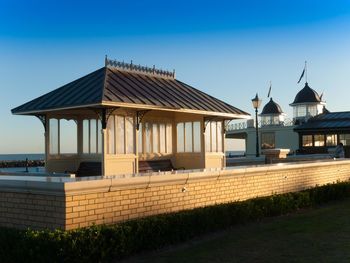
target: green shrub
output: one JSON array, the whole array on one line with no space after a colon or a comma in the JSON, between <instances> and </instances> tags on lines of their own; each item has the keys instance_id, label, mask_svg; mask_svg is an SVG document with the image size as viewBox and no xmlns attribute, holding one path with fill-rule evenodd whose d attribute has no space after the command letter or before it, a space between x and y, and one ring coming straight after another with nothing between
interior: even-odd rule
<instances>
[{"instance_id":1,"label":"green shrub","mask_svg":"<svg viewBox=\"0 0 350 263\"><path fill-rule=\"evenodd\" d=\"M95 226L70 231L54 230L56 231L44 230L38 231L29 229L25 230L20 230L5 228L0 228L0 262L92 262L107 262L128 256L141 251L156 249L163 246L181 242L202 234L226 228L233 225L261 219L265 217L276 216L292 212L302 208L312 207L333 200L340 200L350 196L350 182L344 182L317 187L296 193L290 193L257 198L240 202L235 202L173 213L154 216L128 221L120 224Z\"/></svg>"}]
</instances>

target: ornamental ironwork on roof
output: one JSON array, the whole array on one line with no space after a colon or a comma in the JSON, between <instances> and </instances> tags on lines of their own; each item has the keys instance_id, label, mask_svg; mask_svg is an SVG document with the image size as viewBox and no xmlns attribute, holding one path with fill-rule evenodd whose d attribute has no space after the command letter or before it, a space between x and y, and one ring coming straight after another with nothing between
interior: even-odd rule
<instances>
[{"instance_id":1,"label":"ornamental ironwork on roof","mask_svg":"<svg viewBox=\"0 0 350 263\"><path fill-rule=\"evenodd\" d=\"M135 72L143 74L148 74L154 76L169 78L175 79L175 70L171 71L161 69L157 69L154 64L152 68L150 67L138 65L133 64L133 61L131 59L131 63L122 62L115 60L108 59L106 55L105 60L105 67L110 66L124 71Z\"/></svg>"},{"instance_id":2,"label":"ornamental ironwork on roof","mask_svg":"<svg viewBox=\"0 0 350 263\"><path fill-rule=\"evenodd\" d=\"M264 106L262 111L260 115L279 115L283 113L282 109L281 109L280 105L275 102L274 102L272 98L270 98L270 101Z\"/></svg>"},{"instance_id":3,"label":"ornamental ironwork on roof","mask_svg":"<svg viewBox=\"0 0 350 263\"><path fill-rule=\"evenodd\" d=\"M333 130L335 131L346 130L350 131L350 112L348 111L346 112L325 112L321 114L315 116L311 118L306 122L298 126L293 130L298 131L320 131L324 130L325 131L329 131Z\"/></svg>"},{"instance_id":4,"label":"ornamental ironwork on roof","mask_svg":"<svg viewBox=\"0 0 350 263\"><path fill-rule=\"evenodd\" d=\"M175 79L175 72L172 72L125 63L113 61L106 59L106 66L50 92L11 110L13 114L34 115L44 112L67 109L74 109L88 107L99 107L109 105L120 107L161 109L177 111L178 110L189 110L192 112L216 114L234 118L240 116L248 118L249 114L243 111L201 91L187 84Z\"/></svg>"},{"instance_id":5,"label":"ornamental ironwork on roof","mask_svg":"<svg viewBox=\"0 0 350 263\"><path fill-rule=\"evenodd\" d=\"M308 83L306 81L304 88L298 92L293 102L293 103L289 104L292 106L295 104L310 103L318 103L322 102L321 98L320 97L316 91L309 87Z\"/></svg>"}]
</instances>

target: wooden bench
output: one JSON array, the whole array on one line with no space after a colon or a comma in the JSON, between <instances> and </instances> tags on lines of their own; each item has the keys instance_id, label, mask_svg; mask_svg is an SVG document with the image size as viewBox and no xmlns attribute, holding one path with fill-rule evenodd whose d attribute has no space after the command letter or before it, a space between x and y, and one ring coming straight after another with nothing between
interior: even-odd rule
<instances>
[{"instance_id":1,"label":"wooden bench","mask_svg":"<svg viewBox=\"0 0 350 263\"><path fill-rule=\"evenodd\" d=\"M102 174L102 166L101 162L86 161L82 161L84 162L81 162L78 169L76 173L76 177L80 177L95 176L101 176Z\"/></svg>"},{"instance_id":2,"label":"wooden bench","mask_svg":"<svg viewBox=\"0 0 350 263\"><path fill-rule=\"evenodd\" d=\"M164 171L170 171L175 170L175 169L172 164L170 159L164 159L166 160L161 160L143 161L139 161L139 173L153 172Z\"/></svg>"}]
</instances>

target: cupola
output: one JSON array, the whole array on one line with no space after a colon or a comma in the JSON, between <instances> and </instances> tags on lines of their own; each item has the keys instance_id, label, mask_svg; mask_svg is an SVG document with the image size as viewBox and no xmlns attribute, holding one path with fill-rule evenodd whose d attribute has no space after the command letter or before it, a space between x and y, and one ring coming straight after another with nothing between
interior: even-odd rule
<instances>
[{"instance_id":1,"label":"cupola","mask_svg":"<svg viewBox=\"0 0 350 263\"><path fill-rule=\"evenodd\" d=\"M293 107L293 119L295 124L299 124L304 122L311 117L315 116L322 113L323 111L323 107L325 106L325 102L322 101L322 96L321 96L313 89L309 86L307 82L306 81L304 88L298 92L293 102L289 105Z\"/></svg>"},{"instance_id":2,"label":"cupola","mask_svg":"<svg viewBox=\"0 0 350 263\"><path fill-rule=\"evenodd\" d=\"M260 115L261 119L261 122L262 126L273 125L279 125L283 124L285 115L282 110L279 104L272 100L274 99L270 98L270 101L264 106L262 111Z\"/></svg>"}]
</instances>

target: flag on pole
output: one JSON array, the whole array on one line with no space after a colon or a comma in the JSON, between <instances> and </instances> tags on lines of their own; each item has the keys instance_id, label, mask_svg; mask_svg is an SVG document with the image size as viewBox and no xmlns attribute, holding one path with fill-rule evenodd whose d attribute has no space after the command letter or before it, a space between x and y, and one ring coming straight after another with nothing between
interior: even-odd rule
<instances>
[{"instance_id":1,"label":"flag on pole","mask_svg":"<svg viewBox=\"0 0 350 263\"><path fill-rule=\"evenodd\" d=\"M269 86L268 97L267 95L268 99L270 96L272 85L271 81L270 84L270 88Z\"/></svg>"},{"instance_id":2,"label":"flag on pole","mask_svg":"<svg viewBox=\"0 0 350 263\"><path fill-rule=\"evenodd\" d=\"M297 83L299 84L303 77L304 77L305 71L305 66L300 77Z\"/></svg>"}]
</instances>

